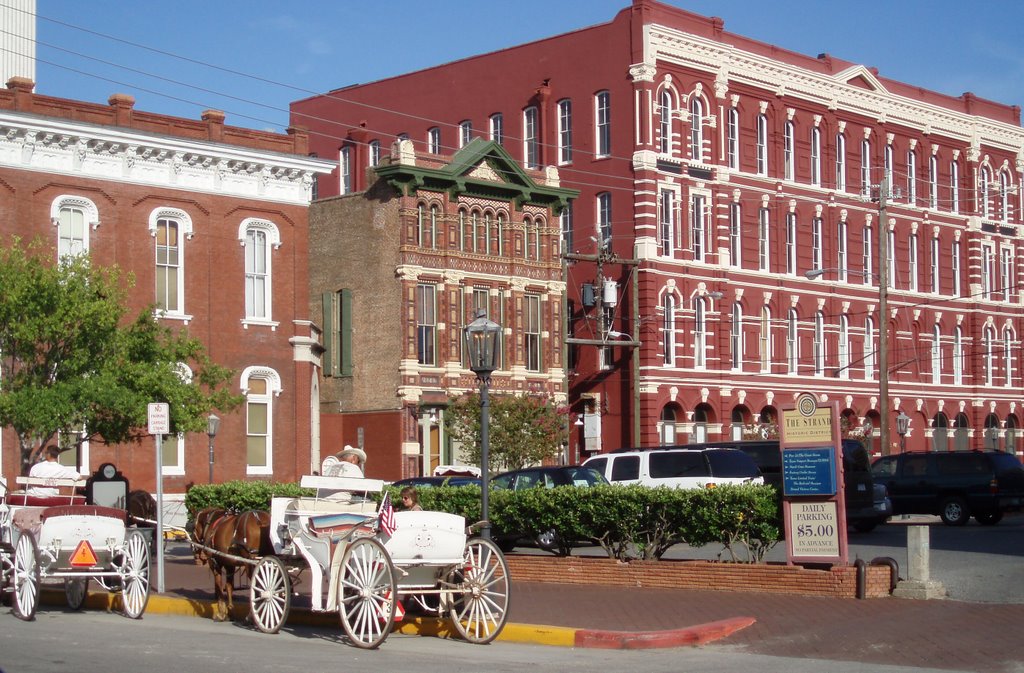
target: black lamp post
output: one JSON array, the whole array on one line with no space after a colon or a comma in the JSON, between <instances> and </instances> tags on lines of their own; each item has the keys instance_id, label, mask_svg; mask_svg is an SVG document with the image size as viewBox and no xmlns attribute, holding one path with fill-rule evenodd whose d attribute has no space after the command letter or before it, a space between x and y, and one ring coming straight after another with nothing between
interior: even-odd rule
<instances>
[{"instance_id":1,"label":"black lamp post","mask_svg":"<svg viewBox=\"0 0 1024 673\"><path fill-rule=\"evenodd\" d=\"M482 537L490 539L489 508L488 496L489 486L489 390L490 376L499 365L499 349L501 329L500 325L488 319L483 309L478 309L474 320L464 328L466 350L468 355L470 369L475 373L480 384L481 404L481 474L482 478L481 515L483 522Z\"/></svg>"},{"instance_id":2,"label":"black lamp post","mask_svg":"<svg viewBox=\"0 0 1024 673\"><path fill-rule=\"evenodd\" d=\"M209 439L209 483L213 483L214 457L214 440L219 428L220 418L213 414L210 414L208 418L208 425L207 432Z\"/></svg>"},{"instance_id":3,"label":"black lamp post","mask_svg":"<svg viewBox=\"0 0 1024 673\"><path fill-rule=\"evenodd\" d=\"M901 410L899 414L896 418L897 432L900 438L900 450L902 454L906 449L906 436L908 432L911 419Z\"/></svg>"}]
</instances>

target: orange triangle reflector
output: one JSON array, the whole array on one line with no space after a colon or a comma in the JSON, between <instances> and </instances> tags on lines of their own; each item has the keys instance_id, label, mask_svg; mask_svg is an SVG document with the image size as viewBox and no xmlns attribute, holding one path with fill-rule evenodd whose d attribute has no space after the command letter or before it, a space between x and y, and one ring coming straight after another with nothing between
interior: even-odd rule
<instances>
[{"instance_id":1,"label":"orange triangle reflector","mask_svg":"<svg viewBox=\"0 0 1024 673\"><path fill-rule=\"evenodd\" d=\"M98 560L91 545L88 540L81 540L70 558L70 565L74 567L91 567L97 565Z\"/></svg>"}]
</instances>

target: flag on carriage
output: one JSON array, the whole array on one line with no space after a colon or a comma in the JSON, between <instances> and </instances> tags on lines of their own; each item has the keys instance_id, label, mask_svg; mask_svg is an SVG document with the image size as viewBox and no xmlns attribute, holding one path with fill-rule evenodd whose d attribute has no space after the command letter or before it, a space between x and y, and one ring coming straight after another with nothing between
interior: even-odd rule
<instances>
[{"instance_id":1,"label":"flag on carriage","mask_svg":"<svg viewBox=\"0 0 1024 673\"><path fill-rule=\"evenodd\" d=\"M393 535L397 527L395 511L392 505L389 492L385 492L378 511L378 516L380 529L389 536Z\"/></svg>"}]
</instances>

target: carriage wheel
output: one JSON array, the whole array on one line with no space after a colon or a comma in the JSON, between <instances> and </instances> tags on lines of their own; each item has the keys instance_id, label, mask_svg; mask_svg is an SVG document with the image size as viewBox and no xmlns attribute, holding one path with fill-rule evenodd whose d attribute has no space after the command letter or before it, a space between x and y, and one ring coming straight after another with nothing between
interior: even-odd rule
<instances>
[{"instance_id":1,"label":"carriage wheel","mask_svg":"<svg viewBox=\"0 0 1024 673\"><path fill-rule=\"evenodd\" d=\"M122 592L121 596L124 615L133 619L139 619L145 610L148 603L150 591L150 566L149 543L139 531L129 533L124 546L124 561L121 571Z\"/></svg>"},{"instance_id":2,"label":"carriage wheel","mask_svg":"<svg viewBox=\"0 0 1024 673\"><path fill-rule=\"evenodd\" d=\"M490 539L474 538L467 542L463 565L450 571L447 581L454 591L449 610L449 616L456 630L468 641L480 644L491 642L501 632L506 621L509 602L509 571L504 557L498 548Z\"/></svg>"},{"instance_id":3,"label":"carriage wheel","mask_svg":"<svg viewBox=\"0 0 1024 673\"><path fill-rule=\"evenodd\" d=\"M268 556L261 559L253 571L250 583L250 606L252 618L259 631L266 633L277 633L287 620L290 608L290 584L287 572L282 562L275 556Z\"/></svg>"},{"instance_id":4,"label":"carriage wheel","mask_svg":"<svg viewBox=\"0 0 1024 673\"><path fill-rule=\"evenodd\" d=\"M391 632L395 612L396 586L393 567L383 546L374 538L360 538L350 543L343 556L337 601L343 628L352 643L361 648L372 649L378 647Z\"/></svg>"},{"instance_id":5,"label":"carriage wheel","mask_svg":"<svg viewBox=\"0 0 1024 673\"><path fill-rule=\"evenodd\" d=\"M68 607L72 610L76 611L81 609L84 603L87 594L88 578L65 578L64 583L65 596Z\"/></svg>"},{"instance_id":6,"label":"carriage wheel","mask_svg":"<svg viewBox=\"0 0 1024 673\"><path fill-rule=\"evenodd\" d=\"M14 551L12 584L13 588L13 613L22 620L30 621L34 620L38 603L40 587L40 569L38 559L38 548L34 537L28 533L22 533L19 538Z\"/></svg>"}]
</instances>

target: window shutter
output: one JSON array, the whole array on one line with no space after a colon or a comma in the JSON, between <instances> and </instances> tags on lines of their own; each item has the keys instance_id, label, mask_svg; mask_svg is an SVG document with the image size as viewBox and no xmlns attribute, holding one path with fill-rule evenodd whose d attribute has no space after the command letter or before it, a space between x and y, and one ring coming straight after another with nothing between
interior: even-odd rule
<instances>
[{"instance_id":1,"label":"window shutter","mask_svg":"<svg viewBox=\"0 0 1024 673\"><path fill-rule=\"evenodd\" d=\"M351 376L353 371L352 350L352 291L348 289L343 289L338 292L337 298L340 303L339 317L336 337L339 341L338 358L338 376Z\"/></svg>"},{"instance_id":2,"label":"window shutter","mask_svg":"<svg viewBox=\"0 0 1024 673\"><path fill-rule=\"evenodd\" d=\"M335 293L325 291L322 295L323 331L324 350L323 359L323 376L328 377L336 376L337 359L335 355L336 334L335 317Z\"/></svg>"}]
</instances>

